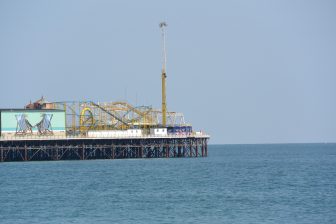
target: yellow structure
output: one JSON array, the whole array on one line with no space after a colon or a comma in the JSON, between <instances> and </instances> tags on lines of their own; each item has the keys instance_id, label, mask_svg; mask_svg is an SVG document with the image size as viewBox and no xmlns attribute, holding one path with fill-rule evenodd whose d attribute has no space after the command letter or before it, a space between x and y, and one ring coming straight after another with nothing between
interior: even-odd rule
<instances>
[{"instance_id":1,"label":"yellow structure","mask_svg":"<svg viewBox=\"0 0 336 224\"><path fill-rule=\"evenodd\" d=\"M87 131L91 129L93 129L94 125L94 119L93 114L90 108L89 107L85 107L81 110L80 117L79 122L80 122L79 126L81 132L83 132Z\"/></svg>"},{"instance_id":2,"label":"yellow structure","mask_svg":"<svg viewBox=\"0 0 336 224\"><path fill-rule=\"evenodd\" d=\"M166 113L167 115L166 95L166 58L165 39L165 27L168 25L164 22L162 22L161 21L160 26L162 33L163 51L163 59L162 76L161 75L162 83L162 126L164 126L164 128L167 124L167 118Z\"/></svg>"}]
</instances>

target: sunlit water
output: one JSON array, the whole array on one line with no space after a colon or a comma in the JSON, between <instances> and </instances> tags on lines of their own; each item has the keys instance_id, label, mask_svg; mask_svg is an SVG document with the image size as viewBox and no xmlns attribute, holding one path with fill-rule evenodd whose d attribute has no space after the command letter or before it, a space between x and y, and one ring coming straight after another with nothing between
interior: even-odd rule
<instances>
[{"instance_id":1,"label":"sunlit water","mask_svg":"<svg viewBox=\"0 0 336 224\"><path fill-rule=\"evenodd\" d=\"M212 223L336 223L336 144L283 144L281 145L225 145L209 146L209 157L203 158L103 160L85 161L23 162L0 163L0 223Z\"/></svg>"}]
</instances>

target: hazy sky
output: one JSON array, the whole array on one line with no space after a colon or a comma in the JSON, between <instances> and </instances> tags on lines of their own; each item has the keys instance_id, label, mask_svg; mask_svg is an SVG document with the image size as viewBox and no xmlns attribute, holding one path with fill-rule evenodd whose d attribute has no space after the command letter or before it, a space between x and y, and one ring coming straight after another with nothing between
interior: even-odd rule
<instances>
[{"instance_id":1,"label":"hazy sky","mask_svg":"<svg viewBox=\"0 0 336 224\"><path fill-rule=\"evenodd\" d=\"M195 130L203 130L211 134L211 143L274 143L297 142L336 142L336 1L299 1L293 0L265 1L156 1L101 1L97 0L31 1L0 0L0 108L22 107L31 100L44 96L50 101L79 100L111 101L124 100L141 105L161 106L161 36L158 23L163 20L167 22L167 104L169 110L183 112L187 121L193 124Z\"/></svg>"}]
</instances>

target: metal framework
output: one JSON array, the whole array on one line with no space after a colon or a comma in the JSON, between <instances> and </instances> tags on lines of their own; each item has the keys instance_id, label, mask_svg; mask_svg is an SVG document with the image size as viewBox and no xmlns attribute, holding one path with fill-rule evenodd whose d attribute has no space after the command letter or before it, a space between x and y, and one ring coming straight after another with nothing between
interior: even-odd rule
<instances>
[{"instance_id":1,"label":"metal framework","mask_svg":"<svg viewBox=\"0 0 336 224\"><path fill-rule=\"evenodd\" d=\"M161 110L152 108L151 106L134 106L126 102L111 102L95 103L91 101L65 101L63 102L55 102L51 103L53 109L61 109L66 111L66 129L68 134L73 135L86 133L89 130L121 130L135 127L143 129L163 126L162 121L164 116ZM183 126L188 125L185 121L183 113L177 112L166 112L166 126Z\"/></svg>"},{"instance_id":2,"label":"metal framework","mask_svg":"<svg viewBox=\"0 0 336 224\"><path fill-rule=\"evenodd\" d=\"M79 160L102 159L114 159L137 158L162 158L185 157L206 157L208 153L207 143L208 139L207 137L187 137L185 138L161 138L139 139L69 139L47 140L35 140L13 141L0 141L0 162L19 161L34 161L57 160Z\"/></svg>"}]
</instances>

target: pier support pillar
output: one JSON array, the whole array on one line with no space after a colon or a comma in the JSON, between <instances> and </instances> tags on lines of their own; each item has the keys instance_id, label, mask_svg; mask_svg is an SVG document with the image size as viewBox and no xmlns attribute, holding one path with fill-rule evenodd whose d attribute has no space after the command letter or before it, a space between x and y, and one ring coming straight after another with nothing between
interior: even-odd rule
<instances>
[{"instance_id":1,"label":"pier support pillar","mask_svg":"<svg viewBox=\"0 0 336 224\"><path fill-rule=\"evenodd\" d=\"M177 152L178 156L177 154L178 157L182 157L181 151L181 147L182 146L178 145L178 154Z\"/></svg>"},{"instance_id":2,"label":"pier support pillar","mask_svg":"<svg viewBox=\"0 0 336 224\"><path fill-rule=\"evenodd\" d=\"M27 158L27 147L25 144L24 151L24 161L25 161L29 160Z\"/></svg>"},{"instance_id":3,"label":"pier support pillar","mask_svg":"<svg viewBox=\"0 0 336 224\"><path fill-rule=\"evenodd\" d=\"M84 160L85 158L85 147L83 143L82 146L82 152L81 159Z\"/></svg>"},{"instance_id":4,"label":"pier support pillar","mask_svg":"<svg viewBox=\"0 0 336 224\"><path fill-rule=\"evenodd\" d=\"M59 160L59 150L57 145L56 146L54 159L56 160Z\"/></svg>"},{"instance_id":5,"label":"pier support pillar","mask_svg":"<svg viewBox=\"0 0 336 224\"><path fill-rule=\"evenodd\" d=\"M113 144L112 146L111 149L112 147L111 151L112 155L111 158L114 159L115 157L115 147Z\"/></svg>"},{"instance_id":6,"label":"pier support pillar","mask_svg":"<svg viewBox=\"0 0 336 224\"><path fill-rule=\"evenodd\" d=\"M165 147L165 155L167 159L169 156L169 147L167 143L164 147Z\"/></svg>"},{"instance_id":7,"label":"pier support pillar","mask_svg":"<svg viewBox=\"0 0 336 224\"><path fill-rule=\"evenodd\" d=\"M193 143L191 139L190 144L190 155L188 156L192 157Z\"/></svg>"},{"instance_id":8,"label":"pier support pillar","mask_svg":"<svg viewBox=\"0 0 336 224\"><path fill-rule=\"evenodd\" d=\"M201 152L201 156L204 157L204 140L202 140Z\"/></svg>"}]
</instances>

